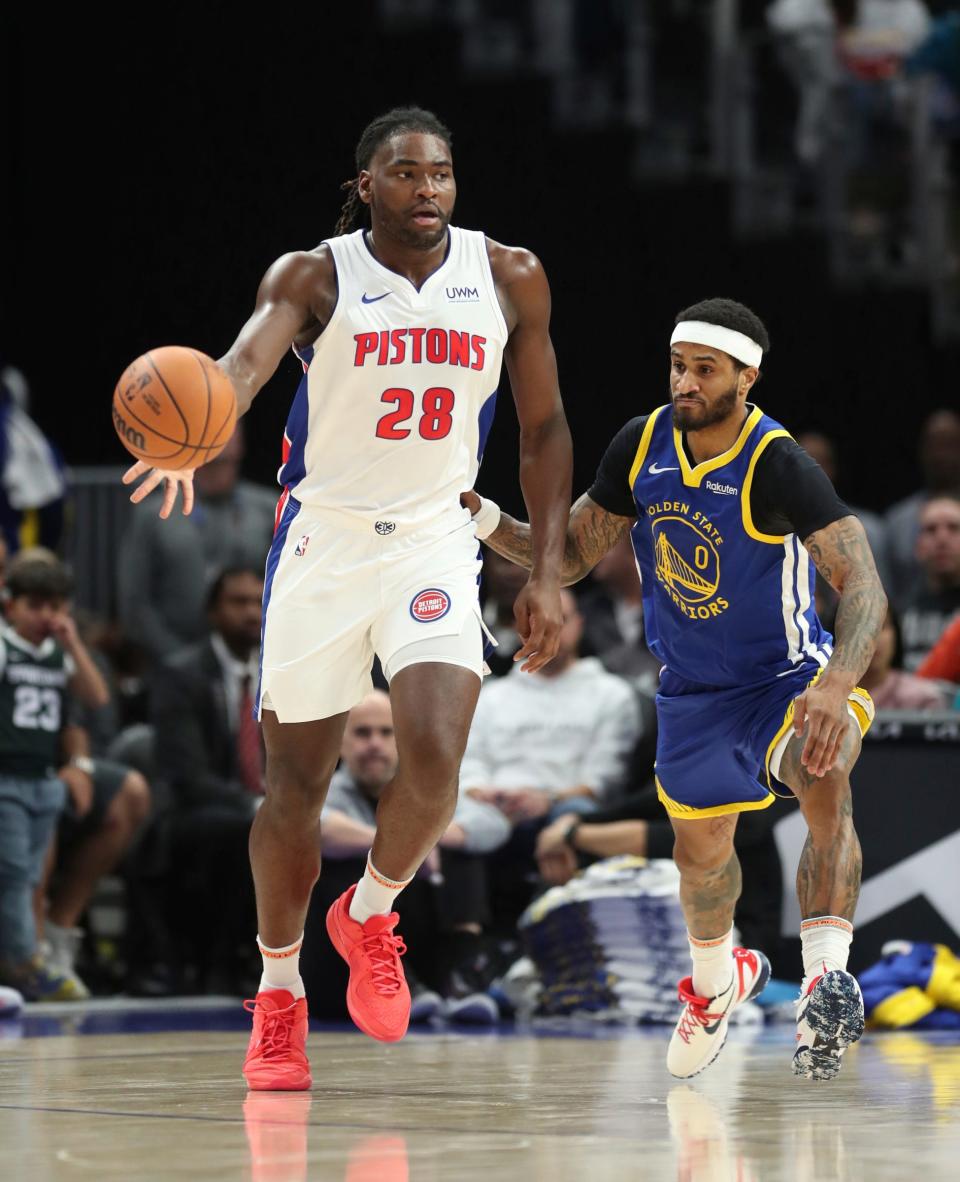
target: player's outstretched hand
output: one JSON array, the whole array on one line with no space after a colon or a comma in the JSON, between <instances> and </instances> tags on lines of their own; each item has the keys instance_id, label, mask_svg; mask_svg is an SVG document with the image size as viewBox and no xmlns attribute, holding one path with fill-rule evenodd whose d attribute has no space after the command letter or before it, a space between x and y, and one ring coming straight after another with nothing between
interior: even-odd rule
<instances>
[{"instance_id":1,"label":"player's outstretched hand","mask_svg":"<svg viewBox=\"0 0 960 1182\"><path fill-rule=\"evenodd\" d=\"M522 671L530 673L536 672L546 665L557 653L559 642L559 633L563 623L559 584L545 584L531 578L517 597L514 606L514 613L518 635L522 642L522 647L513 658L515 662L522 662Z\"/></svg>"},{"instance_id":2,"label":"player's outstretched hand","mask_svg":"<svg viewBox=\"0 0 960 1182\"><path fill-rule=\"evenodd\" d=\"M793 724L796 736L802 736L806 726L806 737L800 761L810 774L821 778L834 767L839 756L842 740L850 720L847 710L847 693L843 688L830 686L822 681L811 686L795 699Z\"/></svg>"},{"instance_id":3,"label":"player's outstretched hand","mask_svg":"<svg viewBox=\"0 0 960 1182\"><path fill-rule=\"evenodd\" d=\"M144 461L137 461L123 475L122 480L123 484L131 484L140 477L148 474L131 495L130 500L134 503L139 503L162 483L166 483L159 515L163 519L168 518L176 502L178 490L182 490L182 511L185 516L190 514L194 505L193 469L165 470L152 467Z\"/></svg>"}]
</instances>

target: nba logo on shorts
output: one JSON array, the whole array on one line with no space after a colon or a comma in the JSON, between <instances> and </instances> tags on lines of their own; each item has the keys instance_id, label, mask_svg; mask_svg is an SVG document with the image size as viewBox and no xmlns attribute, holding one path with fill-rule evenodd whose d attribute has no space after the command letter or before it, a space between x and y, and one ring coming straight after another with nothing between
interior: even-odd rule
<instances>
[{"instance_id":1,"label":"nba logo on shorts","mask_svg":"<svg viewBox=\"0 0 960 1182\"><path fill-rule=\"evenodd\" d=\"M410 603L410 615L419 622L432 622L442 618L450 611L451 602L449 597L444 591L437 589L427 589L418 593Z\"/></svg>"},{"instance_id":2,"label":"nba logo on shorts","mask_svg":"<svg viewBox=\"0 0 960 1182\"><path fill-rule=\"evenodd\" d=\"M294 552L295 556L302 556L305 554L309 541L309 535L301 536L296 545Z\"/></svg>"}]
</instances>

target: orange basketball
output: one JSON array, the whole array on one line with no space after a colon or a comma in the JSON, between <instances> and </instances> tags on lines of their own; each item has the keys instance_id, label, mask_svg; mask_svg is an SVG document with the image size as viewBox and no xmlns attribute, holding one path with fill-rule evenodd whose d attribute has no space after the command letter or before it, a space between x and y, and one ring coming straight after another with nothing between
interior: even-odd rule
<instances>
[{"instance_id":1,"label":"orange basketball","mask_svg":"<svg viewBox=\"0 0 960 1182\"><path fill-rule=\"evenodd\" d=\"M237 417L236 394L229 378L213 359L198 351L180 346L166 346L150 351L132 362L123 373L114 391L112 411L115 429L125 447L135 457L161 469L186 469L198 467L220 453L233 433Z\"/></svg>"}]
</instances>

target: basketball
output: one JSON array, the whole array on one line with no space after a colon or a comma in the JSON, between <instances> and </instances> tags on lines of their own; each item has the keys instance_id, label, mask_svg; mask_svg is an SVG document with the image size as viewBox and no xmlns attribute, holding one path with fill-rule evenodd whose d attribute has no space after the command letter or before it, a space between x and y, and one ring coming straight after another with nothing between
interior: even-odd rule
<instances>
[{"instance_id":1,"label":"basketball","mask_svg":"<svg viewBox=\"0 0 960 1182\"><path fill-rule=\"evenodd\" d=\"M237 412L235 391L229 378L211 357L195 350L179 346L166 346L146 353L131 363L120 378L114 390L112 410L114 426L121 441L131 454L155 467L172 470L195 468L217 456L228 442L235 428Z\"/></svg>"}]
</instances>

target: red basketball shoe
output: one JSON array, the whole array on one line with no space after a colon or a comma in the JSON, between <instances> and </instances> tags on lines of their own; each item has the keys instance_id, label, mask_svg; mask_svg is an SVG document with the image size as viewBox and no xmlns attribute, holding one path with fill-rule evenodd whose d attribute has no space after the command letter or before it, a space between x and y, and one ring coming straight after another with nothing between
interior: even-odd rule
<instances>
[{"instance_id":1,"label":"red basketball shoe","mask_svg":"<svg viewBox=\"0 0 960 1182\"><path fill-rule=\"evenodd\" d=\"M287 989L273 989L259 991L255 1000L244 1000L244 1008L254 1016L253 1029L242 1071L251 1090L266 1091L296 1091L310 1089L312 1082L305 1046L308 1029L306 998L296 1000Z\"/></svg>"},{"instance_id":2,"label":"red basketball shoe","mask_svg":"<svg viewBox=\"0 0 960 1182\"><path fill-rule=\"evenodd\" d=\"M356 887L352 886L329 907L326 920L327 931L335 948L351 968L347 994L347 1009L359 1029L373 1038L383 1041L397 1041L403 1037L408 1028L411 1004L410 993L399 957L407 950L401 938L392 933L400 917L395 913L373 916L362 925L350 917L349 908Z\"/></svg>"}]
</instances>

